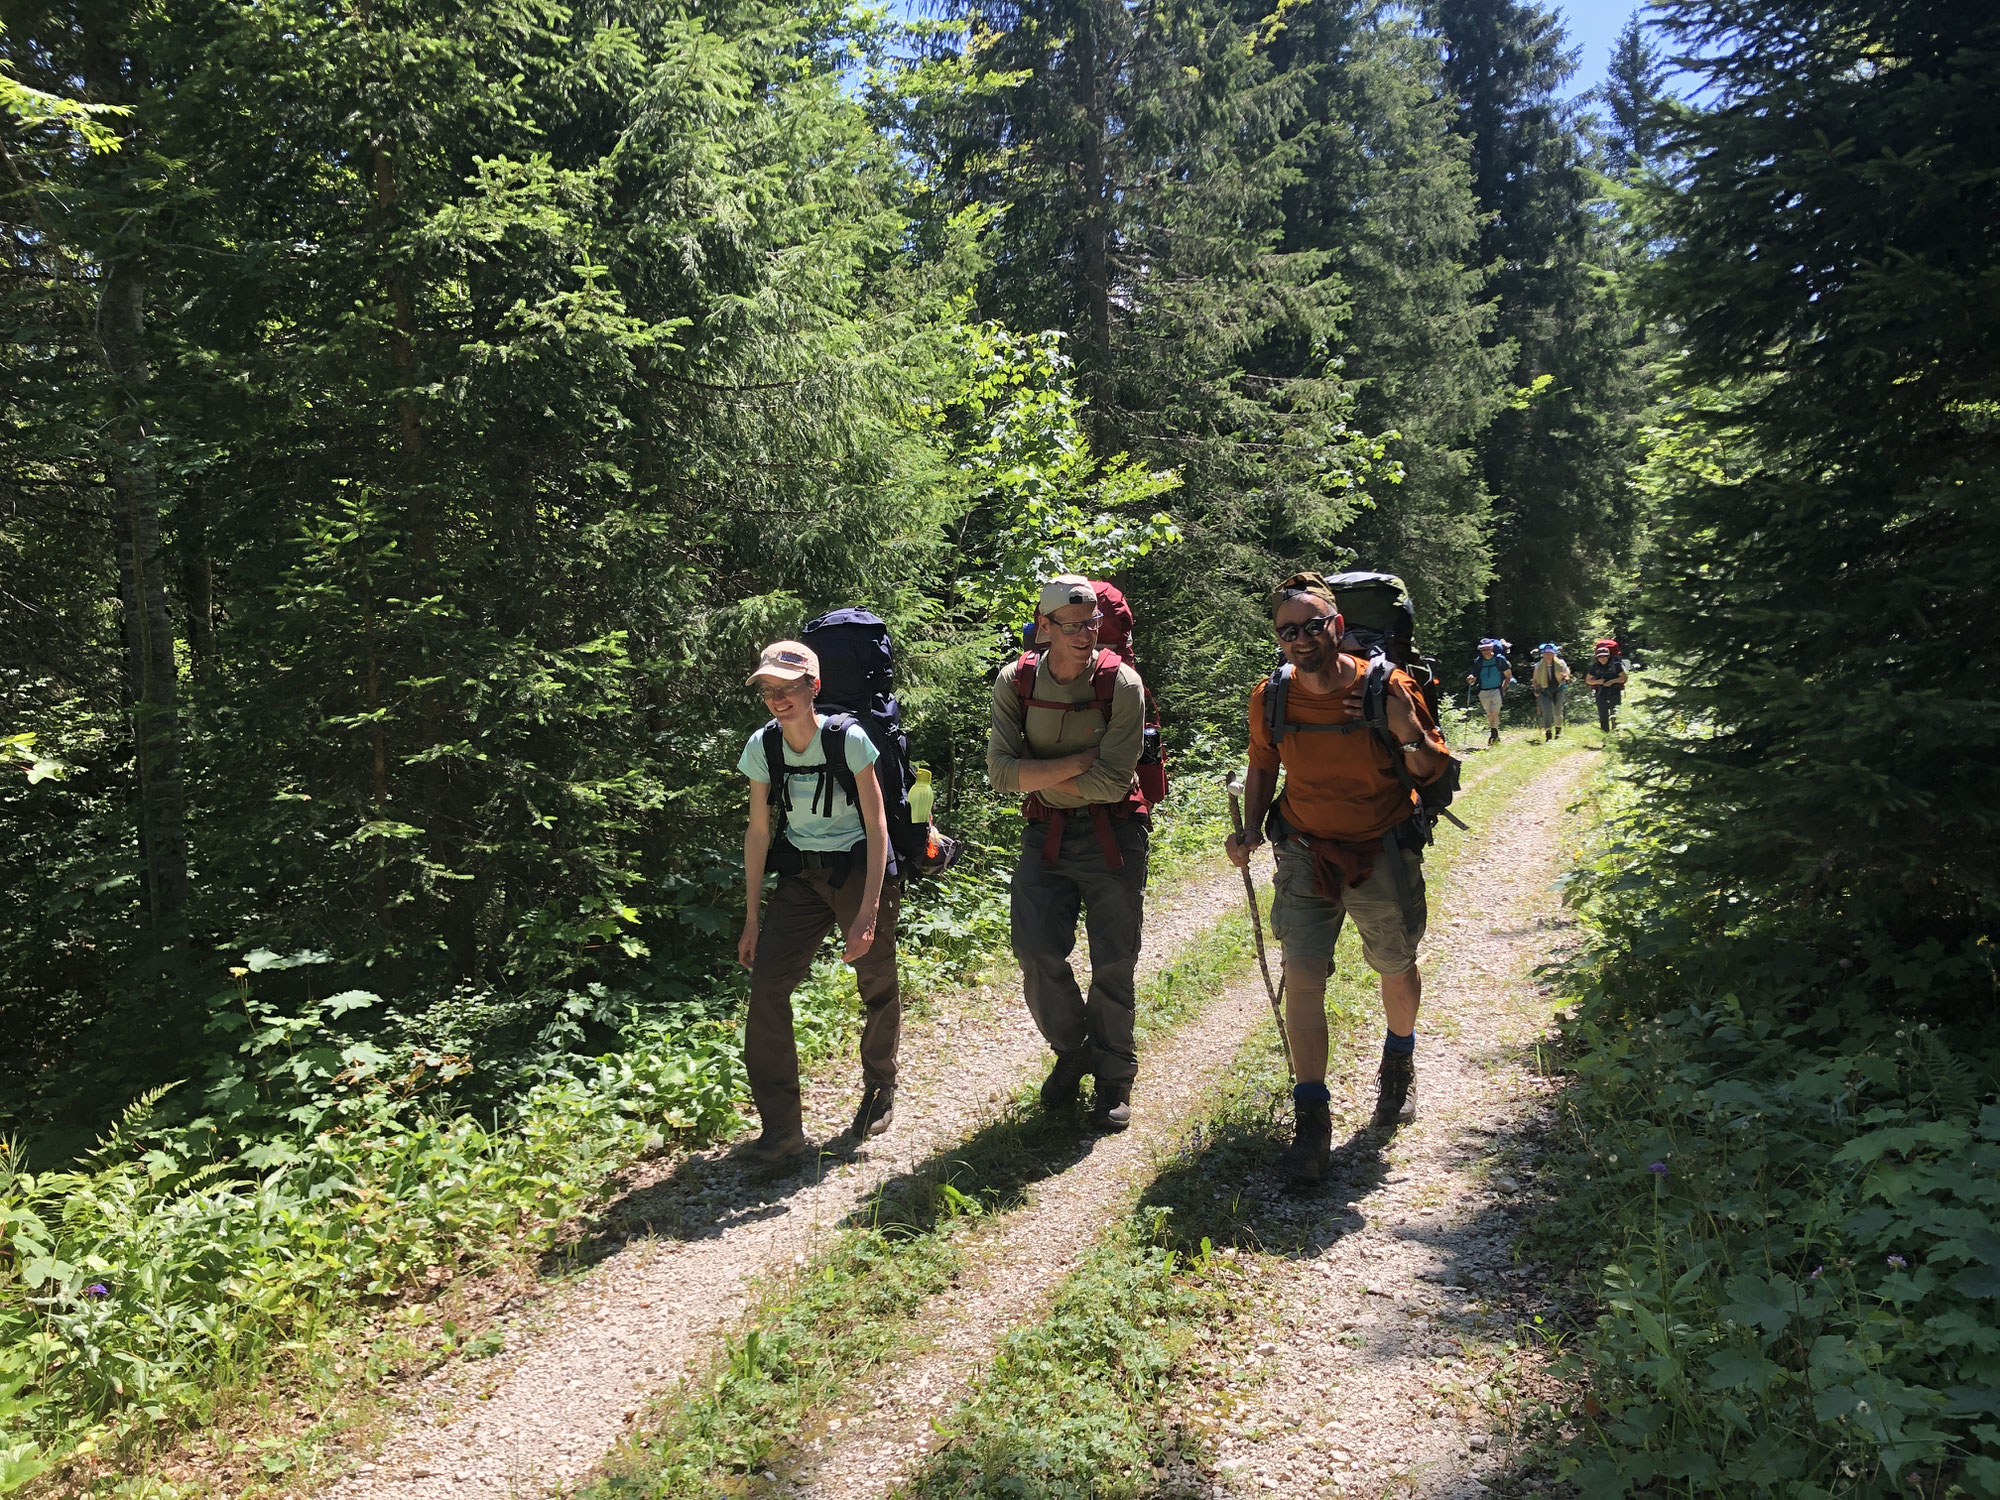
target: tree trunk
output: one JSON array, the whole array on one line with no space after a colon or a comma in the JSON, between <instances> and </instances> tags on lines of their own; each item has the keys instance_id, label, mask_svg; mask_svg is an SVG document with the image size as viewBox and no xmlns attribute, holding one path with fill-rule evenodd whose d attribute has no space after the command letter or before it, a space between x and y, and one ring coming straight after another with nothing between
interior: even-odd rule
<instances>
[{"instance_id":1,"label":"tree trunk","mask_svg":"<svg viewBox=\"0 0 2000 1500\"><path fill-rule=\"evenodd\" d=\"M143 351L146 279L143 265L130 255L113 252L104 264L96 322L96 337L113 378L119 409L107 464L117 502L118 549L127 656L128 701L132 718L136 789L136 822L154 958L170 968L176 966L188 943L188 861L181 762L176 645L161 561L159 496L156 469L149 449L144 406L151 375Z\"/></svg>"}]
</instances>

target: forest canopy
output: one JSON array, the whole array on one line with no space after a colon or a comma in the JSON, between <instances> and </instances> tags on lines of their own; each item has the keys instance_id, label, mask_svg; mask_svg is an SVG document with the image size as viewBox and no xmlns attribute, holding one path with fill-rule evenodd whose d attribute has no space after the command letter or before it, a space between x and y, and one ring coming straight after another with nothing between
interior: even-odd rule
<instances>
[{"instance_id":1,"label":"forest canopy","mask_svg":"<svg viewBox=\"0 0 2000 1500\"><path fill-rule=\"evenodd\" d=\"M1636 431L1640 337L1616 287L1619 244L1594 206L1590 119L1555 96L1569 65L1536 11L1501 6L1496 23L1536 39L1532 68L1475 68L1466 16L1331 2L1269 18L1227 6L962 8L908 30L839 7L168 3L10 7L1 47L10 89L0 542L5 728L25 771L0 784L0 1017L11 1036L0 1115L85 1133L137 1089L199 1071L226 971L253 953L314 957L261 983L376 997L346 1021L373 1042L498 1062L608 1044L631 1015L708 1002L736 797L723 754L758 713L738 684L755 645L836 602L875 608L900 639L919 756L938 766L948 812L974 837L995 815L975 777L981 696L1039 568L1079 566L1122 578L1140 601L1139 647L1182 747L1240 742L1238 695L1261 661L1261 590L1294 566L1380 565L1411 581L1433 646L1478 629L1503 571L1531 635L1585 630L1637 529L1618 477ZM1529 206L1503 202L1499 186L1528 170L1549 188ZM1495 469L1524 462L1540 430L1561 431L1533 476Z\"/></svg>"}]
</instances>

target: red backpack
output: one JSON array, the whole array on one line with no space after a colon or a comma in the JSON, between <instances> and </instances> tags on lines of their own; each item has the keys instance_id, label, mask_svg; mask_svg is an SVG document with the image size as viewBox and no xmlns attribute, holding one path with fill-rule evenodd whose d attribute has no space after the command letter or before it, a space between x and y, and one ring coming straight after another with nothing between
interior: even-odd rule
<instances>
[{"instance_id":1,"label":"red backpack","mask_svg":"<svg viewBox=\"0 0 2000 1500\"><path fill-rule=\"evenodd\" d=\"M1103 620L1098 633L1099 656L1092 680L1093 698L1079 703L1035 699L1032 692L1040 655L1034 651L1024 652L1013 667L1013 683L1023 708L1043 708L1065 714L1087 708L1097 708L1108 726L1120 661L1136 663L1131 644L1133 613L1122 591L1109 582L1092 581ZM1144 690L1146 708L1141 755L1136 768L1137 798L1148 811L1167 796L1168 780L1157 704L1149 688Z\"/></svg>"}]
</instances>

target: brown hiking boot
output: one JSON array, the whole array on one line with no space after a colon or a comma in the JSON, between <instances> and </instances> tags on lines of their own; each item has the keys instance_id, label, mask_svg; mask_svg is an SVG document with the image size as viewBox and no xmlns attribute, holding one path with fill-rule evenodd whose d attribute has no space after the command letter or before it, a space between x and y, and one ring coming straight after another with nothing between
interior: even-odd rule
<instances>
[{"instance_id":1,"label":"brown hiking boot","mask_svg":"<svg viewBox=\"0 0 2000 1500\"><path fill-rule=\"evenodd\" d=\"M814 1148L798 1123L794 1122L786 1126L773 1127L768 1124L762 1134L745 1148L745 1155L756 1163L775 1164L788 1161L811 1152Z\"/></svg>"},{"instance_id":2,"label":"brown hiking boot","mask_svg":"<svg viewBox=\"0 0 2000 1500\"><path fill-rule=\"evenodd\" d=\"M1327 1100L1299 1100L1295 1102L1296 1126L1294 1142L1279 1157L1278 1166L1280 1173L1289 1183L1304 1186L1322 1183L1326 1177L1330 1160L1331 1136L1330 1105Z\"/></svg>"},{"instance_id":3,"label":"brown hiking boot","mask_svg":"<svg viewBox=\"0 0 2000 1500\"><path fill-rule=\"evenodd\" d=\"M1489 747L1496 746L1500 743L1500 734L1497 729L1489 730L1489 737L1487 743Z\"/></svg>"},{"instance_id":4,"label":"brown hiking boot","mask_svg":"<svg viewBox=\"0 0 2000 1500\"><path fill-rule=\"evenodd\" d=\"M1392 1053L1385 1051L1382 1056L1378 1077L1379 1092L1372 1123L1378 1126L1391 1126L1409 1123L1415 1119L1415 1072L1413 1055L1406 1053Z\"/></svg>"},{"instance_id":5,"label":"brown hiking boot","mask_svg":"<svg viewBox=\"0 0 2000 1500\"><path fill-rule=\"evenodd\" d=\"M870 1083L865 1084L860 1105L850 1128L850 1134L859 1142L885 1133L894 1121L894 1089Z\"/></svg>"},{"instance_id":6,"label":"brown hiking boot","mask_svg":"<svg viewBox=\"0 0 2000 1500\"><path fill-rule=\"evenodd\" d=\"M1555 738L1560 738L1563 731L1563 725L1559 723L1554 726L1553 734Z\"/></svg>"},{"instance_id":7,"label":"brown hiking boot","mask_svg":"<svg viewBox=\"0 0 2000 1500\"><path fill-rule=\"evenodd\" d=\"M1110 1081L1100 1077L1096 1080L1091 1122L1096 1129L1116 1132L1128 1129L1131 1119L1130 1095L1132 1085L1131 1080Z\"/></svg>"},{"instance_id":8,"label":"brown hiking boot","mask_svg":"<svg viewBox=\"0 0 2000 1500\"><path fill-rule=\"evenodd\" d=\"M1041 1087L1040 1098L1043 1108L1051 1113L1072 1109L1079 1098L1081 1080L1089 1072L1092 1059L1091 1049L1086 1046L1070 1053L1058 1055L1054 1066Z\"/></svg>"}]
</instances>

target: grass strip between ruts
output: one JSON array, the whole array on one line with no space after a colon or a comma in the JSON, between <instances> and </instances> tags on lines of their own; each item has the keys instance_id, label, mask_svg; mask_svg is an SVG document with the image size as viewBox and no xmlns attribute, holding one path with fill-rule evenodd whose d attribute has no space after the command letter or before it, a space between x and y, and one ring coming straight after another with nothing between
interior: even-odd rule
<instances>
[{"instance_id":1,"label":"grass strip between ruts","mask_svg":"<svg viewBox=\"0 0 2000 1500\"><path fill-rule=\"evenodd\" d=\"M825 1421L833 1404L896 1354L921 1344L927 1333L916 1314L966 1269L982 1227L1020 1205L1031 1182L1064 1166L1078 1144L1073 1124L1046 1120L1025 1093L994 1124L885 1188L835 1242L797 1272L771 1282L704 1375L686 1384L659 1419L611 1459L596 1494L672 1497L780 1493L763 1475L786 1470L792 1446ZM1049 1322L1013 1335L995 1370L1022 1369L1032 1382L1075 1367L1074 1355L1103 1355L1102 1385L1072 1380L1066 1406L1094 1437L1021 1424L1039 1405L1020 1390L1003 1402L990 1379L975 1401L1010 1407L981 1471L1007 1453L1067 1453L1086 1466L1132 1444L1111 1438L1113 1410L1138 1411L1173 1342L1216 1306L1215 1292L1235 1274L1224 1258L1188 1242L1189 1216L1153 1199L1158 1180L1134 1216L1126 1216L1059 1294ZM1247 913L1236 909L1192 943L1180 959L1140 986L1141 1042L1171 1033L1249 971L1254 957ZM1274 1033L1264 1025L1244 1051L1263 1065L1247 1074L1240 1060L1219 1115L1238 1121L1239 1146L1260 1160L1268 1151L1271 1099L1284 1093ZM1469 821L1498 814L1506 796L1535 775L1543 759L1519 741L1487 759L1460 808ZM1336 1027L1357 1025L1376 1005L1372 976L1362 980L1351 931L1328 1003ZM1138 1338L1078 1315L1066 1300L1072 1287L1102 1284L1117 1294L1102 1301L1113 1321L1137 1319ZM1444 824L1427 873L1434 882L1469 836ZM1082 1341L1069 1355L1052 1346L1023 1364L1015 1342L1072 1333ZM950 1454L971 1450L961 1441L933 1464L920 1484L949 1483ZM1041 1448L1016 1448L1014 1436L1033 1430ZM976 1415L967 1406L950 1421L966 1440L960 1420ZM1049 1408L1049 1421L1071 1421Z\"/></svg>"}]
</instances>

